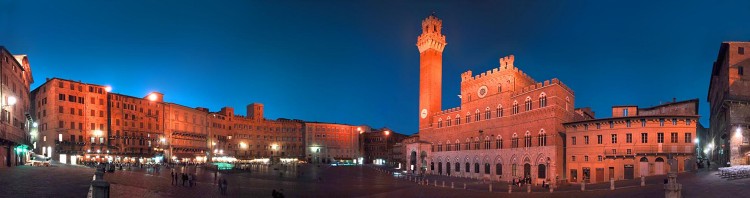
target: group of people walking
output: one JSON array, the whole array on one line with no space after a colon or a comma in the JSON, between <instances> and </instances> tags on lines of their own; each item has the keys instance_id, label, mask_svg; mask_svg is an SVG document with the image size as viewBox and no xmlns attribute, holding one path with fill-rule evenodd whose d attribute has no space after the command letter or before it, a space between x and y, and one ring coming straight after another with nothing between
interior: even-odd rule
<instances>
[{"instance_id":1,"label":"group of people walking","mask_svg":"<svg viewBox=\"0 0 750 198\"><path fill-rule=\"evenodd\" d=\"M523 186L525 184L531 184L531 178L527 176L528 177L522 177L524 178L518 177L519 178L514 178L512 182L513 182L513 184L519 187Z\"/></svg>"},{"instance_id":2,"label":"group of people walking","mask_svg":"<svg viewBox=\"0 0 750 198\"><path fill-rule=\"evenodd\" d=\"M182 182L182 186L186 186L192 187L196 185L196 181L197 179L195 175L196 174L190 173L191 174L185 173L175 173L173 170L171 173L172 181L172 185L180 185L179 181L181 180Z\"/></svg>"}]
</instances>

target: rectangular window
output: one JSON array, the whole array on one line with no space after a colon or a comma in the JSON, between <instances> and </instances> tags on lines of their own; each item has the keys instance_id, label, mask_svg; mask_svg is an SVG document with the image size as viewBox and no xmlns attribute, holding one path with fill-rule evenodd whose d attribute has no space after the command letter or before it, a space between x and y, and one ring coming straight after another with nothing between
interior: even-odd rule
<instances>
[{"instance_id":1,"label":"rectangular window","mask_svg":"<svg viewBox=\"0 0 750 198\"><path fill-rule=\"evenodd\" d=\"M640 119L641 123L642 128L643 127L646 127L646 119Z\"/></svg>"},{"instance_id":2,"label":"rectangular window","mask_svg":"<svg viewBox=\"0 0 750 198\"><path fill-rule=\"evenodd\" d=\"M664 133L657 133L657 143L664 143Z\"/></svg>"},{"instance_id":3,"label":"rectangular window","mask_svg":"<svg viewBox=\"0 0 750 198\"><path fill-rule=\"evenodd\" d=\"M631 133L627 133L626 136L626 143L632 143L632 135Z\"/></svg>"},{"instance_id":4,"label":"rectangular window","mask_svg":"<svg viewBox=\"0 0 750 198\"><path fill-rule=\"evenodd\" d=\"M738 74L740 75L744 75L744 70L742 66L739 66L738 69Z\"/></svg>"},{"instance_id":5,"label":"rectangular window","mask_svg":"<svg viewBox=\"0 0 750 198\"><path fill-rule=\"evenodd\" d=\"M744 47L738 47L738 54L744 54Z\"/></svg>"},{"instance_id":6,"label":"rectangular window","mask_svg":"<svg viewBox=\"0 0 750 198\"><path fill-rule=\"evenodd\" d=\"M596 129L601 129L601 124L600 123L596 123Z\"/></svg>"},{"instance_id":7,"label":"rectangular window","mask_svg":"<svg viewBox=\"0 0 750 198\"><path fill-rule=\"evenodd\" d=\"M616 149L611 149L612 154L614 155L618 154L616 152Z\"/></svg>"},{"instance_id":8,"label":"rectangular window","mask_svg":"<svg viewBox=\"0 0 750 198\"><path fill-rule=\"evenodd\" d=\"M664 126L665 119L664 118L660 118L660 126Z\"/></svg>"},{"instance_id":9,"label":"rectangular window","mask_svg":"<svg viewBox=\"0 0 750 198\"><path fill-rule=\"evenodd\" d=\"M623 110L623 116L626 117L628 116L628 109L626 108L624 109Z\"/></svg>"},{"instance_id":10,"label":"rectangular window","mask_svg":"<svg viewBox=\"0 0 750 198\"><path fill-rule=\"evenodd\" d=\"M691 143L692 138L691 137L691 133L685 133L685 143Z\"/></svg>"},{"instance_id":11,"label":"rectangular window","mask_svg":"<svg viewBox=\"0 0 750 198\"><path fill-rule=\"evenodd\" d=\"M671 143L678 143L678 133L671 133L670 140Z\"/></svg>"},{"instance_id":12,"label":"rectangular window","mask_svg":"<svg viewBox=\"0 0 750 198\"><path fill-rule=\"evenodd\" d=\"M617 134L613 134L611 135L612 137L612 142L610 143L615 144L617 143Z\"/></svg>"},{"instance_id":13,"label":"rectangular window","mask_svg":"<svg viewBox=\"0 0 750 198\"><path fill-rule=\"evenodd\" d=\"M609 121L610 128L614 128L614 122L613 121Z\"/></svg>"},{"instance_id":14,"label":"rectangular window","mask_svg":"<svg viewBox=\"0 0 750 198\"><path fill-rule=\"evenodd\" d=\"M686 119L686 125L689 125L687 126L691 125L691 119Z\"/></svg>"},{"instance_id":15,"label":"rectangular window","mask_svg":"<svg viewBox=\"0 0 750 198\"><path fill-rule=\"evenodd\" d=\"M627 149L626 151L628 155L631 155L632 153L632 149Z\"/></svg>"},{"instance_id":16,"label":"rectangular window","mask_svg":"<svg viewBox=\"0 0 750 198\"><path fill-rule=\"evenodd\" d=\"M58 136L58 141L62 142L63 141L63 137L62 133L59 133Z\"/></svg>"},{"instance_id":17,"label":"rectangular window","mask_svg":"<svg viewBox=\"0 0 750 198\"><path fill-rule=\"evenodd\" d=\"M677 125L677 119L676 118L672 118L672 121L673 125Z\"/></svg>"},{"instance_id":18,"label":"rectangular window","mask_svg":"<svg viewBox=\"0 0 750 198\"><path fill-rule=\"evenodd\" d=\"M576 137L571 137L571 139L572 145L576 145Z\"/></svg>"},{"instance_id":19,"label":"rectangular window","mask_svg":"<svg viewBox=\"0 0 750 198\"><path fill-rule=\"evenodd\" d=\"M603 143L603 139L602 135L597 135L597 142L598 144L602 144Z\"/></svg>"},{"instance_id":20,"label":"rectangular window","mask_svg":"<svg viewBox=\"0 0 750 198\"><path fill-rule=\"evenodd\" d=\"M642 135L642 143L648 143L648 135L649 134L645 133L640 134Z\"/></svg>"},{"instance_id":21,"label":"rectangular window","mask_svg":"<svg viewBox=\"0 0 750 198\"><path fill-rule=\"evenodd\" d=\"M584 136L584 144L588 145L589 143L589 137L588 136Z\"/></svg>"}]
</instances>

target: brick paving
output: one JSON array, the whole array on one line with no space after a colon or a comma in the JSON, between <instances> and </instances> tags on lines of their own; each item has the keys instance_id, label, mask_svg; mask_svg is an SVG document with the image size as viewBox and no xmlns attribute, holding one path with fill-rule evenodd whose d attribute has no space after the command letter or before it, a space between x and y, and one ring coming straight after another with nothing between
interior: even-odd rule
<instances>
[{"instance_id":1,"label":"brick paving","mask_svg":"<svg viewBox=\"0 0 750 198\"><path fill-rule=\"evenodd\" d=\"M223 172L218 175L227 179L229 184L228 196L219 195L217 186L213 184L213 172L196 167L160 168L160 172L146 168L137 168L105 174L104 178L111 183L111 197L271 197L271 190L282 190L287 197L485 197L663 197L663 176L649 177L645 187L641 187L639 180L619 181L614 191L609 190L609 183L587 185L587 191L581 193L579 185L561 186L552 193L545 189L534 186L531 193L527 193L525 188L515 188L513 193L507 193L507 183L499 182L492 183L494 192L488 192L489 183L470 179L439 176L427 176L432 181L437 180L439 187L435 187L433 182L428 185L421 185L376 169L371 166L355 166L337 167L307 165L297 168L288 168L279 175L279 171L262 166L251 168L252 172L242 171ZM0 170L0 197L85 197L94 171L92 168L63 165L56 165L52 167L31 167L23 166ZM700 171L678 175L678 182L683 184L683 197L741 197L750 193L750 189L745 187L750 183L750 178L731 180L718 177L715 171ZM176 186L171 184L170 170L195 173L199 179L195 187ZM456 189L449 188L452 180L455 184ZM463 182L467 182L467 189L463 190ZM442 181L446 181L446 187L442 187Z\"/></svg>"},{"instance_id":2,"label":"brick paving","mask_svg":"<svg viewBox=\"0 0 750 198\"><path fill-rule=\"evenodd\" d=\"M0 169L0 197L74 197L79 198L86 197L93 176L94 170L90 168L66 165L58 165L56 164L50 167L40 167L22 166Z\"/></svg>"}]
</instances>

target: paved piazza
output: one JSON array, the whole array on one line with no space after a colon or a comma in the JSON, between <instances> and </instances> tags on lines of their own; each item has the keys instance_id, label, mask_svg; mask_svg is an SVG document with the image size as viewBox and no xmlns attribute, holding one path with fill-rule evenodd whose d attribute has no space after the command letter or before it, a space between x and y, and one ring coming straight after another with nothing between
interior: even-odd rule
<instances>
[{"instance_id":1,"label":"paved piazza","mask_svg":"<svg viewBox=\"0 0 750 198\"><path fill-rule=\"evenodd\" d=\"M617 188L611 192L608 183L587 185L587 192L581 192L579 185L562 186L550 194L547 189L534 186L531 193L527 193L525 187L513 189L514 193L508 194L508 185L504 183L493 183L494 192L488 192L489 183L468 179L433 176L425 178L430 180L430 185L422 185L404 178L398 178L369 166L342 166L338 167L305 165L299 168L288 168L277 171L262 167L254 167L251 172L237 172L218 174L227 179L229 187L227 196L220 196L217 186L213 184L213 173L202 169L178 167L175 171L185 171L197 173L198 181L195 187L176 186L171 184L169 168L161 168L158 172L149 168L118 171L106 174L105 179L111 183L111 197L271 197L272 190L283 190L285 197L467 197L633 197L663 197L663 176L649 177L645 187L639 187L640 180L616 182ZM32 167L24 166L5 169L0 169L0 174L3 178L0 182L0 191L9 192L10 197L86 197L94 169L85 167L62 165L56 165L52 167ZM750 189L744 187L750 184L750 179L725 180L715 175L716 172L699 171L678 175L678 182L683 184L683 197L732 197L750 193ZM452 181L456 190L449 187ZM462 189L465 182L468 189ZM438 187L433 183L438 180ZM447 187L442 187L444 180Z\"/></svg>"}]
</instances>

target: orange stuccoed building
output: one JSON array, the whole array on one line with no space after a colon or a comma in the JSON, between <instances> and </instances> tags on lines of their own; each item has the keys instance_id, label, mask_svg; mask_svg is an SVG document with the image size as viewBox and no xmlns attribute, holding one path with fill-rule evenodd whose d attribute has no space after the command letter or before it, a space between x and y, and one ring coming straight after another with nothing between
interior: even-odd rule
<instances>
[{"instance_id":1,"label":"orange stuccoed building","mask_svg":"<svg viewBox=\"0 0 750 198\"><path fill-rule=\"evenodd\" d=\"M570 182L578 183L583 182L590 183L607 182L611 179L615 180L632 179L642 176L663 175L669 172L683 172L692 170L696 168L695 145L696 132L702 127L698 121L698 99L683 101L676 101L652 107L642 108L635 106L616 106L612 108L612 118L595 119L592 112L586 109L577 110L577 121L564 124L567 142L566 151L566 167Z\"/></svg>"}]
</instances>

